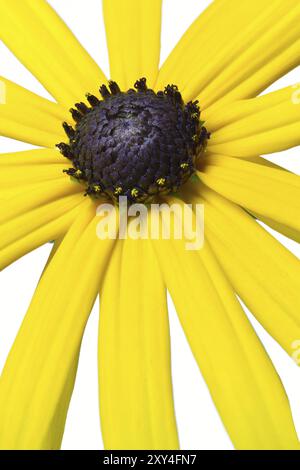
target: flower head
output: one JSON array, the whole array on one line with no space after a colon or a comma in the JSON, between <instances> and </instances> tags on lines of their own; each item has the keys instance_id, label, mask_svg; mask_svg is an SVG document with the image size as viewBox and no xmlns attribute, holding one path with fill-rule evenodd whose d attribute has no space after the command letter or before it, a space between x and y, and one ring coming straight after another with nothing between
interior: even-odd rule
<instances>
[{"instance_id":1,"label":"flower head","mask_svg":"<svg viewBox=\"0 0 300 470\"><path fill-rule=\"evenodd\" d=\"M100 86L101 102L95 95L87 94L90 107L81 102L76 104L70 111L76 123L74 128L64 121L63 126L70 143L62 142L56 145L73 164L65 173L87 184L87 195L105 195L118 202L120 195L126 196L131 202L149 202L159 193L167 194L178 190L196 170L196 163L201 157L209 134L200 121L200 110L197 101L184 104L180 93L175 85L167 85L163 91L156 92L147 88L146 79L142 78L135 82L134 88L122 93L116 82L110 81L109 89L104 85Z\"/></svg>"},{"instance_id":2,"label":"flower head","mask_svg":"<svg viewBox=\"0 0 300 470\"><path fill-rule=\"evenodd\" d=\"M2 135L33 144L37 149L0 155L0 265L2 269L44 243L54 241L53 249L3 370L0 385L0 447L4 449L58 449L61 444L67 412L72 393L84 329L95 300L100 295L99 356L100 414L104 446L109 449L176 449L179 445L173 401L170 365L170 344L166 292L170 293L190 345L231 440L237 449L300 449L287 396L274 367L243 310L239 298L290 356L296 359L300 335L300 261L259 224L258 220L299 243L300 239L300 177L259 156L288 149L300 144L300 117L296 86L260 95L272 83L299 64L299 31L300 9L298 0L216 0L197 18L160 68L161 0L102 0L109 52L111 81L105 76L46 0L0 1L0 37L56 100L51 102L3 78L5 98L0 106L0 126ZM141 236L143 221L150 221L152 199L159 204L156 221L161 221L164 235L152 229L151 236ZM203 241L187 250L199 226L199 204L205 213ZM122 206L116 204L122 196L129 200L129 223L124 234Z\"/></svg>"}]
</instances>

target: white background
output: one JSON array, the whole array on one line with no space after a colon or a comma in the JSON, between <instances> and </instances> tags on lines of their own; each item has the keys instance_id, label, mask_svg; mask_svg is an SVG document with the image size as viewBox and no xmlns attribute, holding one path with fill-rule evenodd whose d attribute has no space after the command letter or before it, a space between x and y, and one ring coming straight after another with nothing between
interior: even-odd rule
<instances>
[{"instance_id":1,"label":"white background","mask_svg":"<svg viewBox=\"0 0 300 470\"><path fill-rule=\"evenodd\" d=\"M172 348L172 366L176 413L182 449L232 449L231 443L224 429L178 322L173 305L170 302L170 313ZM98 414L97 354L98 301L88 323L83 341L76 384L69 411L62 449L103 449ZM1 273L0 294L1 303L0 324L0 369L4 365L5 359L15 337L51 248L50 243L27 255ZM109 76L108 61L101 3L101 0L49 0L50 4L56 9L86 48ZM178 0L163 0L162 58L163 62L186 28L211 1ZM300 434L300 374L298 368L287 355L249 314L251 320L270 355L282 379L290 399L298 431ZM0 74L46 97L51 98L43 88L28 71L24 68L4 46L0 44ZM269 157L273 161L299 174L300 170L300 152L298 148ZM27 149L32 146L0 137L0 152L6 152ZM273 85L270 90L299 82L299 68ZM299 256L300 248L297 244L273 232L281 242Z\"/></svg>"}]
</instances>

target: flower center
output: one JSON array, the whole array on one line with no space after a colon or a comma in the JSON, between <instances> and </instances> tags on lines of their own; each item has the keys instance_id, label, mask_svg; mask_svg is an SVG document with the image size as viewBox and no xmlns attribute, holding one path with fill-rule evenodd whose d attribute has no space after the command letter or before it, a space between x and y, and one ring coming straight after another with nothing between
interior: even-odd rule
<instances>
[{"instance_id":1,"label":"flower center","mask_svg":"<svg viewBox=\"0 0 300 470\"><path fill-rule=\"evenodd\" d=\"M82 103L78 103L70 110L75 123L74 128L64 122L63 126L69 139L69 143L61 143L57 145L63 155L71 161L73 166L63 171L86 185L86 194L97 196L105 195L117 202L120 196L127 196L130 202L150 202L156 194L176 192L194 172L197 160L204 150L209 134L200 119L200 110L197 101L184 104L180 93L175 85L168 85L164 91L155 92L147 88L146 79L142 78L135 83L135 88L123 93L115 82L109 81L109 90L104 84L100 88L100 93L103 99L99 100L96 96L88 94L87 97L90 107Z\"/></svg>"}]
</instances>

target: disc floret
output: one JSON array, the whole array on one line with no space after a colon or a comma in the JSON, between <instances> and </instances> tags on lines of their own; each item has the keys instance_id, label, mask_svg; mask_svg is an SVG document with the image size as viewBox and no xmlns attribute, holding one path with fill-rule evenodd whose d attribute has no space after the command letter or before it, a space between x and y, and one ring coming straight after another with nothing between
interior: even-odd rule
<instances>
[{"instance_id":1,"label":"disc floret","mask_svg":"<svg viewBox=\"0 0 300 470\"><path fill-rule=\"evenodd\" d=\"M85 95L89 106L82 102L77 103L70 111L74 124L64 122L63 127L69 141L56 144L62 154L72 162L72 166L64 171L69 175L82 183L86 186L86 194L96 197L105 195L117 202L120 196L127 196L130 202L149 202L158 194L166 194L177 191L195 171L195 166L205 147L209 134L200 119L200 110L198 101L192 101L185 104L176 85L167 85L164 90L156 93L147 87L146 78L141 78L134 84L134 88L125 92L121 91L117 83L113 81L100 87L101 99L91 94Z\"/></svg>"}]
</instances>

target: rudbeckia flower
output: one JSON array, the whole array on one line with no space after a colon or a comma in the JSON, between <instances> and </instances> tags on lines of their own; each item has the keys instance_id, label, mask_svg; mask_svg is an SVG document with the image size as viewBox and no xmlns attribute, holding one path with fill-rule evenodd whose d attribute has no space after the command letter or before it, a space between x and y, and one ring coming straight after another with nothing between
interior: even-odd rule
<instances>
[{"instance_id":1,"label":"rudbeckia flower","mask_svg":"<svg viewBox=\"0 0 300 470\"><path fill-rule=\"evenodd\" d=\"M2 269L46 242L56 241L4 368L0 385L0 445L2 449L59 449L73 387L82 337L92 306L100 293L99 360L100 410L103 439L106 449L175 449L179 448L172 394L168 319L166 292L170 292L187 339L232 442L237 449L300 449L286 392L273 365L246 316L237 295L290 356L300 335L300 266L298 260L257 222L261 221L294 240L300 242L300 178L260 156L300 145L300 119L299 94L294 86L261 95L267 87L300 63L300 6L298 0L215 0L193 23L159 70L161 11L161 0L103 0L103 7L110 61L110 82L52 8L43 0L0 0L0 31L3 42L53 96L53 103L2 77L7 99L0 107L0 134L38 146L33 150L0 155L1 200L0 263ZM167 239L102 237L96 208L105 201L117 211L120 196L149 208L152 201L164 201L161 218L171 204L190 208L190 217L195 219L194 204L205 205L204 244L197 250L186 250L187 236Z\"/></svg>"}]
</instances>

